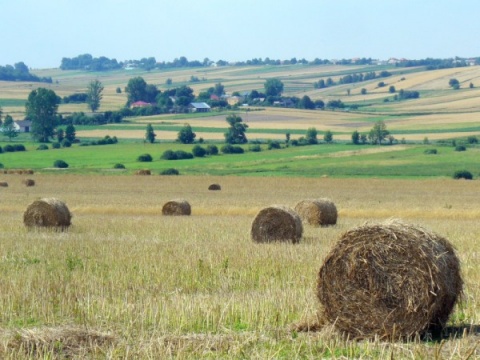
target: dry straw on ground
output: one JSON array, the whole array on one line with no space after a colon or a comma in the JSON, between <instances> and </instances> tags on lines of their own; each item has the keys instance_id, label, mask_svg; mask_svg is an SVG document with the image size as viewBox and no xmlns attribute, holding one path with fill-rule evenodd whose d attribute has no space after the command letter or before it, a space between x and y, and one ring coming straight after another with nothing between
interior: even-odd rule
<instances>
[{"instance_id":1,"label":"dry straw on ground","mask_svg":"<svg viewBox=\"0 0 480 360\"><path fill-rule=\"evenodd\" d=\"M31 179L24 179L22 182L24 185L28 187L35 186L35 180Z\"/></svg>"},{"instance_id":2,"label":"dry straw on ground","mask_svg":"<svg viewBox=\"0 0 480 360\"><path fill-rule=\"evenodd\" d=\"M135 175L151 175L151 171L148 169L140 169L142 170L137 170L135 173Z\"/></svg>"},{"instance_id":3,"label":"dry straw on ground","mask_svg":"<svg viewBox=\"0 0 480 360\"><path fill-rule=\"evenodd\" d=\"M162 208L162 214L165 215L173 216L182 215L191 215L191 207L189 203L185 200L171 200L164 204Z\"/></svg>"},{"instance_id":4,"label":"dry straw on ground","mask_svg":"<svg viewBox=\"0 0 480 360\"><path fill-rule=\"evenodd\" d=\"M303 200L297 203L294 209L299 215L302 220L311 225L318 226L324 226L335 225L337 222L337 209L334 203L330 199L320 198L322 199L308 200Z\"/></svg>"},{"instance_id":5,"label":"dry straw on ground","mask_svg":"<svg viewBox=\"0 0 480 360\"><path fill-rule=\"evenodd\" d=\"M56 358L91 358L92 354L99 353L99 355L105 352L105 348L114 344L117 340L114 335L82 327L74 326L63 326L59 327L48 327L25 329L20 330L7 334L7 348L13 350L22 350L28 357L41 358L49 358L53 355Z\"/></svg>"},{"instance_id":6,"label":"dry straw on ground","mask_svg":"<svg viewBox=\"0 0 480 360\"><path fill-rule=\"evenodd\" d=\"M292 209L288 207L280 205L274 205L263 209L257 214L252 224L251 231L252 240L258 243L279 241L297 243L299 242L302 236L303 230L302 222L298 214Z\"/></svg>"},{"instance_id":7,"label":"dry straw on ground","mask_svg":"<svg viewBox=\"0 0 480 360\"><path fill-rule=\"evenodd\" d=\"M71 220L72 216L68 208L65 203L55 198L43 198L35 201L29 205L24 213L24 224L28 227L52 227L65 229L71 225Z\"/></svg>"},{"instance_id":8,"label":"dry straw on ground","mask_svg":"<svg viewBox=\"0 0 480 360\"><path fill-rule=\"evenodd\" d=\"M352 338L365 338L376 337L388 339L407 338L444 326L454 306L462 292L463 283L460 272L460 263L451 244L444 238L425 229L396 220L390 220L380 224L366 224L348 231L341 236L338 242L327 256L320 270L318 278L317 294L322 306L323 316L339 330Z\"/></svg>"},{"instance_id":9,"label":"dry straw on ground","mask_svg":"<svg viewBox=\"0 0 480 360\"><path fill-rule=\"evenodd\" d=\"M211 184L208 188L208 190L216 191L217 190L221 190L221 186L218 184Z\"/></svg>"}]
</instances>

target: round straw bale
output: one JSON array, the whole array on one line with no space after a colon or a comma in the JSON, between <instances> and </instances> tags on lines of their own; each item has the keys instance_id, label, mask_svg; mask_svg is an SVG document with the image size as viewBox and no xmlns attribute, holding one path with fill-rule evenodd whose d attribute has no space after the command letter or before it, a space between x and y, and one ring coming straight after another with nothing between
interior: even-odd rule
<instances>
[{"instance_id":1,"label":"round straw bale","mask_svg":"<svg viewBox=\"0 0 480 360\"><path fill-rule=\"evenodd\" d=\"M24 179L22 182L24 185L28 187L35 186L35 180L31 179Z\"/></svg>"},{"instance_id":2,"label":"round straw bale","mask_svg":"<svg viewBox=\"0 0 480 360\"><path fill-rule=\"evenodd\" d=\"M148 169L140 169L142 170L137 170L135 173L135 175L151 175L151 171Z\"/></svg>"},{"instance_id":3,"label":"round straw bale","mask_svg":"<svg viewBox=\"0 0 480 360\"><path fill-rule=\"evenodd\" d=\"M378 224L366 224L348 231L341 236L338 242L327 256L319 271L317 287L317 295L322 305L325 319L333 324L338 330L352 338L406 339L430 330L438 330L444 326L457 300L461 296L463 283L460 272L460 263L451 244L444 238L425 229L404 223L398 220L391 220Z\"/></svg>"},{"instance_id":4,"label":"round straw bale","mask_svg":"<svg viewBox=\"0 0 480 360\"><path fill-rule=\"evenodd\" d=\"M258 213L253 221L251 229L251 236L253 241L259 243L279 241L297 243L300 241L303 231L303 226L299 215L292 209L288 207L280 205L274 205L263 209Z\"/></svg>"},{"instance_id":5,"label":"round straw bale","mask_svg":"<svg viewBox=\"0 0 480 360\"><path fill-rule=\"evenodd\" d=\"M162 208L162 214L165 215L173 216L182 215L191 215L191 207L189 203L185 200L171 200L164 204Z\"/></svg>"},{"instance_id":6,"label":"round straw bale","mask_svg":"<svg viewBox=\"0 0 480 360\"><path fill-rule=\"evenodd\" d=\"M63 229L69 227L71 224L71 220L72 216L68 208L65 203L55 198L43 198L35 201L29 205L24 213L24 224L28 227L58 227Z\"/></svg>"},{"instance_id":7,"label":"round straw bale","mask_svg":"<svg viewBox=\"0 0 480 360\"><path fill-rule=\"evenodd\" d=\"M218 184L211 184L208 188L208 190L216 191L217 190L221 190L221 186Z\"/></svg>"},{"instance_id":8,"label":"round straw bale","mask_svg":"<svg viewBox=\"0 0 480 360\"><path fill-rule=\"evenodd\" d=\"M8 183L6 182L0 182L0 187L8 187Z\"/></svg>"},{"instance_id":9,"label":"round straw bale","mask_svg":"<svg viewBox=\"0 0 480 360\"><path fill-rule=\"evenodd\" d=\"M302 220L311 225L319 226L323 226L334 225L337 223L337 209L334 203L328 199L322 198L321 199L311 200L303 200L297 203L294 209L299 215Z\"/></svg>"}]
</instances>

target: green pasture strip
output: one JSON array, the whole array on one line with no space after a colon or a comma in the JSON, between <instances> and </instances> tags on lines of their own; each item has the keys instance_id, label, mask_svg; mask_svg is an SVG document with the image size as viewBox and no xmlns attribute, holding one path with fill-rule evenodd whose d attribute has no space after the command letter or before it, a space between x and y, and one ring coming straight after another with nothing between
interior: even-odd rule
<instances>
[{"instance_id":1,"label":"green pasture strip","mask_svg":"<svg viewBox=\"0 0 480 360\"><path fill-rule=\"evenodd\" d=\"M8 107L21 106L25 106L25 104L27 100L25 99L10 99L2 98L4 99L0 99L0 107Z\"/></svg>"},{"instance_id":2,"label":"green pasture strip","mask_svg":"<svg viewBox=\"0 0 480 360\"><path fill-rule=\"evenodd\" d=\"M70 165L69 169L59 171L78 173L96 173L104 171L112 171L114 163L122 163L128 169L120 173L129 173L138 169L150 169L155 173L168 168L176 168L183 174L235 175L248 176L292 176L317 177L325 175L335 177L383 177L406 178L431 177L451 177L456 170L468 169L475 177L480 175L478 168L478 159L480 149L470 148L464 152L456 152L452 147L439 147L437 156L424 154L424 150L433 146L412 145L405 150L392 151L385 145L386 152L376 153L361 153L361 151L376 148L370 145L358 146L342 144L290 147L285 149L269 150L263 144L261 153L248 151L250 145L244 145L245 154L223 154L185 160L160 160L161 156L166 149L191 151L194 146L175 143L147 144L126 142L111 145L95 146L81 146L75 145L69 148L42 150L35 150L38 145L29 145L26 152L0 153L0 162L7 168L29 168L44 172L52 171L45 168L52 168L55 160L64 160ZM153 162L137 162L137 156L149 153L153 158ZM344 151L352 151L352 153L341 153Z\"/></svg>"}]
</instances>

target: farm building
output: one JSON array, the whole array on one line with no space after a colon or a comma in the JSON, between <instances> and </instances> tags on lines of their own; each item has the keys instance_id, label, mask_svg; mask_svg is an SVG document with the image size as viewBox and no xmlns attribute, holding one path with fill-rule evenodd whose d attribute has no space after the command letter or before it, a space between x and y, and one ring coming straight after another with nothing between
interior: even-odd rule
<instances>
[{"instance_id":1,"label":"farm building","mask_svg":"<svg viewBox=\"0 0 480 360\"><path fill-rule=\"evenodd\" d=\"M209 112L211 108L210 107L209 105L203 102L199 103L190 103L189 108L191 112Z\"/></svg>"},{"instance_id":2,"label":"farm building","mask_svg":"<svg viewBox=\"0 0 480 360\"><path fill-rule=\"evenodd\" d=\"M153 104L142 101L138 101L136 102L135 102L131 104L131 108L135 108L142 107L153 106L151 105Z\"/></svg>"},{"instance_id":3,"label":"farm building","mask_svg":"<svg viewBox=\"0 0 480 360\"><path fill-rule=\"evenodd\" d=\"M29 133L30 131L31 125L31 121L29 120L20 120L14 122L16 130L19 132L25 133Z\"/></svg>"}]
</instances>

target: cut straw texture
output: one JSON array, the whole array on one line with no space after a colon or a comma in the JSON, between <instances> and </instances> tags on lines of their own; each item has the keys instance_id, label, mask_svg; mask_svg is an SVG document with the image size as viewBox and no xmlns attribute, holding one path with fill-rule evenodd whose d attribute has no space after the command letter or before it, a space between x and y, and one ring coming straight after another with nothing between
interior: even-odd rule
<instances>
[{"instance_id":1,"label":"cut straw texture","mask_svg":"<svg viewBox=\"0 0 480 360\"><path fill-rule=\"evenodd\" d=\"M25 226L30 228L35 227L48 227L66 229L71 225L71 220L72 216L68 208L65 203L55 198L45 198L35 201L28 206L23 216Z\"/></svg>"},{"instance_id":2,"label":"cut straw texture","mask_svg":"<svg viewBox=\"0 0 480 360\"><path fill-rule=\"evenodd\" d=\"M301 239L303 231L303 227L302 222L298 214L291 208L281 205L274 205L263 209L257 214L253 221L251 228L251 237L254 242L260 243L277 242L277 241L286 242L298 243Z\"/></svg>"},{"instance_id":3,"label":"cut straw texture","mask_svg":"<svg viewBox=\"0 0 480 360\"><path fill-rule=\"evenodd\" d=\"M191 207L189 203L185 200L171 200L164 204L162 208L162 213L163 215L172 216L191 215Z\"/></svg>"},{"instance_id":4,"label":"cut straw texture","mask_svg":"<svg viewBox=\"0 0 480 360\"><path fill-rule=\"evenodd\" d=\"M383 223L360 226L344 233L326 258L319 272L317 292L326 320L335 325L336 328L351 338L373 338L388 339L409 338L433 329L444 327L454 306L462 292L463 283L460 272L460 263L451 244L444 238L425 229L396 220L390 220Z\"/></svg>"},{"instance_id":5,"label":"cut straw texture","mask_svg":"<svg viewBox=\"0 0 480 360\"><path fill-rule=\"evenodd\" d=\"M299 215L302 220L310 225L317 226L326 226L335 225L337 222L337 209L334 203L330 200L325 198L309 200L303 200L297 203L295 207L295 210Z\"/></svg>"}]
</instances>

